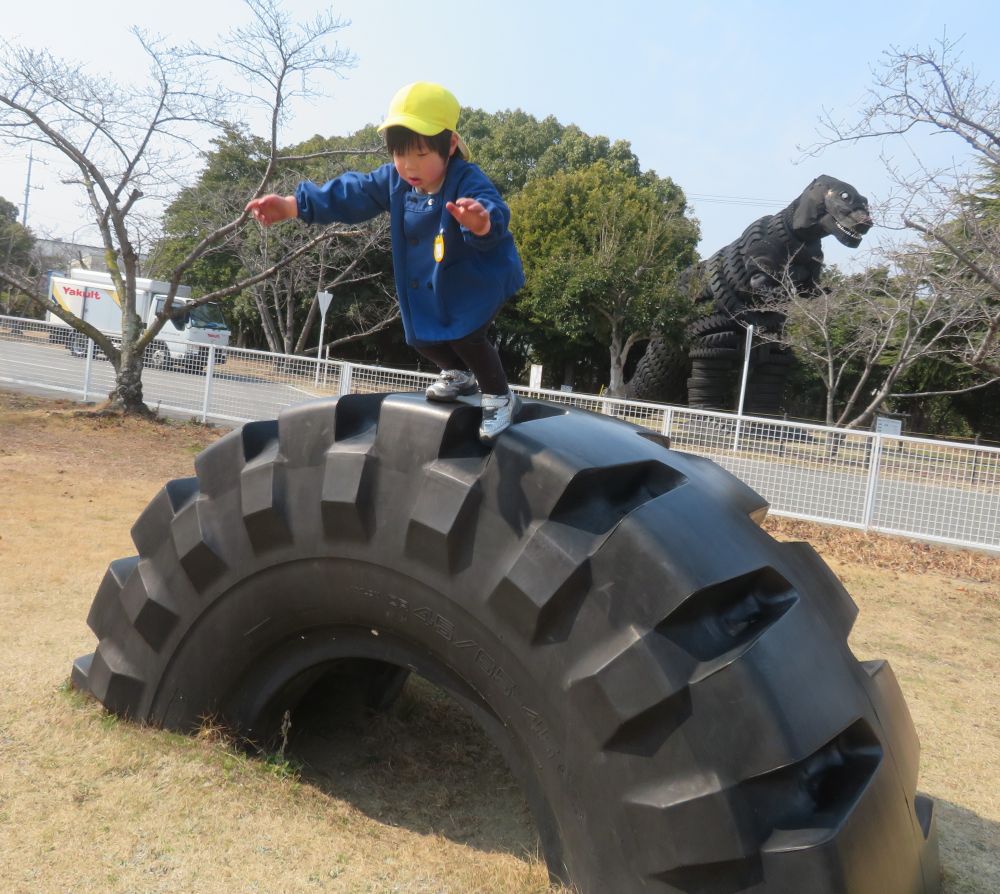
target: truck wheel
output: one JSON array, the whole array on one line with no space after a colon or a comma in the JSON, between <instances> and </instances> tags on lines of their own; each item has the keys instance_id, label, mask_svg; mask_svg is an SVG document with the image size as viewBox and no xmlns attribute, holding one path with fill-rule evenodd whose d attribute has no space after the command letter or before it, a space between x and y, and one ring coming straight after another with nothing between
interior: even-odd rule
<instances>
[{"instance_id":1,"label":"truck wheel","mask_svg":"<svg viewBox=\"0 0 1000 894\"><path fill-rule=\"evenodd\" d=\"M147 351L147 363L152 369L159 370L165 370L169 368L171 364L171 356L168 348L162 342L154 342Z\"/></svg>"},{"instance_id":2,"label":"truck wheel","mask_svg":"<svg viewBox=\"0 0 1000 894\"><path fill-rule=\"evenodd\" d=\"M68 348L72 356L77 357L86 357L87 353L87 346L88 340L86 336L78 332L74 332L69 336Z\"/></svg>"},{"instance_id":3,"label":"truck wheel","mask_svg":"<svg viewBox=\"0 0 1000 894\"><path fill-rule=\"evenodd\" d=\"M73 665L73 682L119 715L177 730L192 730L204 716L217 717L259 748L274 742L282 719L347 662L373 675L372 703L410 670L451 692L492 737L525 787L550 871L582 892L871 892L905 894L937 891L932 802L915 795L918 743L898 686L885 662L857 662L845 642L857 610L835 577L807 545L774 542L759 526L767 505L758 495L707 459L667 449L660 436L627 423L542 402L525 401L513 426L490 448L478 441L480 409L471 403L437 404L409 395L349 395L291 407L277 421L253 422L219 440L195 459L196 477L168 482L132 527L138 555L111 563L87 619L100 644Z\"/></svg>"}]
</instances>

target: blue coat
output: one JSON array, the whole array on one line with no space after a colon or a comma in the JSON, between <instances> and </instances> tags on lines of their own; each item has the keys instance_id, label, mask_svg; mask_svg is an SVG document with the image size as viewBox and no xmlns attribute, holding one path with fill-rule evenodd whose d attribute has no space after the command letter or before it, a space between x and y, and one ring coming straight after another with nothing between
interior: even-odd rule
<instances>
[{"instance_id":1,"label":"blue coat","mask_svg":"<svg viewBox=\"0 0 1000 894\"><path fill-rule=\"evenodd\" d=\"M299 218L308 223L360 222L389 211L394 275L406 340L410 345L456 340L489 323L505 301L524 285L524 273L509 227L510 212L492 183L477 166L456 156L451 159L441 190L433 197L416 192L389 163L367 174L349 172L320 186L302 181L295 192ZM461 197L475 198L490 212L491 230L481 238L462 226L445 210L445 203ZM434 261L434 240L440 232L444 238L444 256L441 262Z\"/></svg>"}]
</instances>

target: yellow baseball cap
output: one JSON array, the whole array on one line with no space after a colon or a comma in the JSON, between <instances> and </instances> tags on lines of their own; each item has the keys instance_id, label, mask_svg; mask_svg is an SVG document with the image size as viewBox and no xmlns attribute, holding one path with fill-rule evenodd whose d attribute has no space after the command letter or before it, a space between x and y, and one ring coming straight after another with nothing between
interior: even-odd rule
<instances>
[{"instance_id":1,"label":"yellow baseball cap","mask_svg":"<svg viewBox=\"0 0 1000 894\"><path fill-rule=\"evenodd\" d=\"M380 133L390 126L402 126L424 136L433 136L445 130L456 132L459 153L466 159L471 158L468 147L456 131L460 110L459 102L452 93L439 84L428 82L415 82L402 87L392 98L386 118L377 128Z\"/></svg>"}]
</instances>

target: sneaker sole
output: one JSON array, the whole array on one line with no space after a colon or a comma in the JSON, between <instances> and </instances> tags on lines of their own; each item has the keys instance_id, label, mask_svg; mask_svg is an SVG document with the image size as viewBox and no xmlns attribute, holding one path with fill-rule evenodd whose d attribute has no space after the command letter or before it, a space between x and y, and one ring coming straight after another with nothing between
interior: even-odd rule
<instances>
[{"instance_id":1,"label":"sneaker sole","mask_svg":"<svg viewBox=\"0 0 1000 894\"><path fill-rule=\"evenodd\" d=\"M456 402L460 397L473 395L479 391L478 386L474 388L467 388L460 390L455 396L441 396L437 395L425 390L425 396L427 400L438 402Z\"/></svg>"}]
</instances>

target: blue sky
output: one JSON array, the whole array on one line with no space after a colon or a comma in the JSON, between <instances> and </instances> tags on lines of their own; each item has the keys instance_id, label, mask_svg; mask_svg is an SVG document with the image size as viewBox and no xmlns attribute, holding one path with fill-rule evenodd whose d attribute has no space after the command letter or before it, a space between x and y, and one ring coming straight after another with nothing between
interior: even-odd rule
<instances>
[{"instance_id":1,"label":"blue sky","mask_svg":"<svg viewBox=\"0 0 1000 894\"><path fill-rule=\"evenodd\" d=\"M464 103L491 111L519 107L539 118L551 114L590 133L630 141L643 166L673 179L684 189L703 228L700 250L705 256L735 238L749 222L793 199L816 174L827 173L848 181L873 199L889 191L880 152L905 162L910 149L963 160L963 148L955 139L922 137L835 147L818 158L804 158L798 147L815 142L818 117L824 108L852 121L872 79L871 71L887 48L925 47L945 34L962 40L963 58L984 80L1000 84L996 37L1000 32L999 8L988 0L857 4L770 2L553 2L517 0L419 3L384 0L342 0L331 7L351 24L340 33L340 43L357 55L357 65L342 78L325 81L326 99L296 108L282 139L286 143L314 134L345 134L381 117L392 93L402 84L419 79L441 81ZM210 41L213 35L246 18L239 0L172 0L166 4L140 5L128 0L94 0L84 5L66 0L48 0L4 11L4 34L9 40L77 59L121 78L140 77L145 67L126 28L133 24L175 39ZM29 209L29 226L46 235L69 238L82 224L72 197L58 183L59 164L34 166ZM0 146L0 196L22 202L28 163L24 152ZM294 17L307 17L322 7L319 3L291 0L284 5ZM827 260L848 265L850 252L826 240Z\"/></svg>"}]
</instances>

